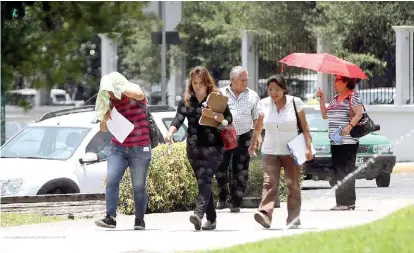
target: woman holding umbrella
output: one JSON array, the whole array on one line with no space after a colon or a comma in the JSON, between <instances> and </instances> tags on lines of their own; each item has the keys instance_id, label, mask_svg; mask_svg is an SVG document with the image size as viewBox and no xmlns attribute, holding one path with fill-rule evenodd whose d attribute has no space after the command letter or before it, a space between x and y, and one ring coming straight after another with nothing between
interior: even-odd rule
<instances>
[{"instance_id":1,"label":"woman holding umbrella","mask_svg":"<svg viewBox=\"0 0 414 253\"><path fill-rule=\"evenodd\" d=\"M280 62L293 66L309 69L319 72L332 74L336 76L334 87L336 94L327 107L325 105L324 97L322 92L319 88L317 95L320 99L320 106L322 117L328 120L329 130L329 134L331 141L331 147L332 163L335 173L335 180L342 182L336 189L335 193L336 199L336 206L330 210L354 210L356 201L355 184L355 175L351 174L355 171L356 155L359 144L359 140L350 136L350 132L361 120L363 113L363 107L358 93L354 90L356 83L356 79L368 79L364 72L357 65L326 53L317 54L299 53L293 53L280 60ZM336 142L330 137L340 126L342 129L340 133L341 137L341 142ZM348 175L352 175L350 178L345 179Z\"/></svg>"},{"instance_id":2,"label":"woman holding umbrella","mask_svg":"<svg viewBox=\"0 0 414 253\"><path fill-rule=\"evenodd\" d=\"M336 143L331 139L332 164L334 169L335 180L343 183L335 190L336 206L330 210L354 210L356 201L355 184L355 177L353 176L343 181L345 178L355 170L356 155L359 144L359 139L350 137L350 132L355 125L361 120L363 112L362 104L358 93L354 90L356 83L356 79L342 76L336 76L334 87L336 94L327 107L325 105L324 95L320 89L317 94L320 99L320 108L323 119L328 119L329 133L330 137L339 127L343 128L340 134L343 137L340 143ZM355 116L351 118L351 109Z\"/></svg>"}]
</instances>

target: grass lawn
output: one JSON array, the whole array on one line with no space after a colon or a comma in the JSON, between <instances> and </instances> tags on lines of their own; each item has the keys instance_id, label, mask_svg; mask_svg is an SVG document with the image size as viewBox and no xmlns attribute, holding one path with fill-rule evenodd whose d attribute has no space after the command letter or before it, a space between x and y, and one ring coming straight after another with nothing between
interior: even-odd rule
<instances>
[{"instance_id":1,"label":"grass lawn","mask_svg":"<svg viewBox=\"0 0 414 253\"><path fill-rule=\"evenodd\" d=\"M288 253L342 253L346 252L353 253L386 253L395 252L402 253L414 252L414 204L396 212L382 219L369 224L351 228L321 232L314 232L293 236L281 238L267 239L262 241L209 252L241 253L245 252L264 253L275 253L279 252Z\"/></svg>"},{"instance_id":2,"label":"grass lawn","mask_svg":"<svg viewBox=\"0 0 414 253\"><path fill-rule=\"evenodd\" d=\"M68 220L63 217L53 216L45 216L38 214L30 214L14 213L2 212L0 215L0 227L16 226L29 224L46 223L59 221Z\"/></svg>"}]
</instances>

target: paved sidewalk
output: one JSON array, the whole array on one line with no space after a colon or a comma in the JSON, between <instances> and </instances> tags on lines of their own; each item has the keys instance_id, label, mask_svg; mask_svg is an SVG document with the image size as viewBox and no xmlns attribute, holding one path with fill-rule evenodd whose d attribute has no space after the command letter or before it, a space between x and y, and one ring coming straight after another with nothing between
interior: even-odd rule
<instances>
[{"instance_id":1,"label":"paved sidewalk","mask_svg":"<svg viewBox=\"0 0 414 253\"><path fill-rule=\"evenodd\" d=\"M285 220L287 216L286 204L282 203L281 208L275 210L274 220L271 229L264 229L254 221L253 216L255 209L242 209L241 213L232 214L227 210L218 211L218 226L216 231L204 231L196 232L188 219L191 212L184 212L146 215L147 231L136 231L132 230L133 222L133 216L118 216L118 229L112 230L96 227L92 220L65 221L56 223L29 225L17 227L1 228L0 242L1 252L6 253L39 251L44 252L109 252L113 253L122 252L177 252L219 248L260 240L267 238L353 226L371 222L387 215L404 206L414 203L413 199L357 199L357 210L353 211L332 212L327 210L335 203L333 198L323 198L309 201L303 201L301 215L302 229L285 230Z\"/></svg>"}]
</instances>

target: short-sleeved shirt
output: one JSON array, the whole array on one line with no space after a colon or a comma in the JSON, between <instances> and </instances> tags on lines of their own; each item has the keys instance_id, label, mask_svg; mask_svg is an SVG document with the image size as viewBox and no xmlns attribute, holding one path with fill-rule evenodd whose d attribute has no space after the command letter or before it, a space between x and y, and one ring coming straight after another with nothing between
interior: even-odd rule
<instances>
[{"instance_id":1,"label":"short-sleeved shirt","mask_svg":"<svg viewBox=\"0 0 414 253\"><path fill-rule=\"evenodd\" d=\"M340 126L344 128L349 124L351 120L350 113L350 106L349 102L350 102L352 98L352 107L360 106L362 103L359 95L356 91L352 91L354 92L347 98L340 102L338 100L338 94L331 100L327 109L328 122L329 136L336 130L337 130ZM338 145L351 144L355 144L359 142L357 138L353 138L349 135L347 135L342 139L342 143ZM333 140L329 137L332 145L337 145Z\"/></svg>"},{"instance_id":2,"label":"short-sleeved shirt","mask_svg":"<svg viewBox=\"0 0 414 253\"><path fill-rule=\"evenodd\" d=\"M297 112L299 112L303 110L304 103L300 98L286 95L286 105L278 112L275 104L270 97L266 97L259 102L259 113L263 113L264 117L264 129L266 131L261 150L262 154L275 155L289 155L290 153L287 147L287 144L298 135L298 131L296 114L294 108L293 101L295 101Z\"/></svg>"},{"instance_id":3,"label":"short-sleeved shirt","mask_svg":"<svg viewBox=\"0 0 414 253\"><path fill-rule=\"evenodd\" d=\"M121 143L113 136L112 143L118 145L126 147L149 146L150 142L149 129L147 116L145 112L138 103L141 103L146 106L147 104L147 100L137 101L126 96L122 94L121 100L111 100L111 106L115 107L118 112L131 122L134 126L134 128L124 141L125 142Z\"/></svg>"},{"instance_id":4,"label":"short-sleeved shirt","mask_svg":"<svg viewBox=\"0 0 414 253\"><path fill-rule=\"evenodd\" d=\"M244 91L240 93L238 97L234 94L230 85L224 87L220 89L223 95L227 96L229 98L228 103L231 113L233 117L233 126L235 127L237 135L241 135L246 133L255 127L254 126L253 122L258 119L258 112L257 108L260 98L256 92L248 88Z\"/></svg>"}]
</instances>

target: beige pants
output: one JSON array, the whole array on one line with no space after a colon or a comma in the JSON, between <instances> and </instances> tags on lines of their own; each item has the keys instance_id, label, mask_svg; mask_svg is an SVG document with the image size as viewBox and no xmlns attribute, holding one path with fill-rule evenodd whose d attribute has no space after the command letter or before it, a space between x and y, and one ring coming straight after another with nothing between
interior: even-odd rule
<instances>
[{"instance_id":1,"label":"beige pants","mask_svg":"<svg viewBox=\"0 0 414 253\"><path fill-rule=\"evenodd\" d=\"M287 204L288 214L287 223L289 223L300 215L301 203L301 194L300 181L301 167L297 165L291 156L263 155L262 160L262 166L264 170L264 180L262 194L262 199L259 207L259 211L265 212L271 221L274 207L274 203L276 196L279 184L281 168L284 168L286 182L288 189L288 195Z\"/></svg>"}]
</instances>

